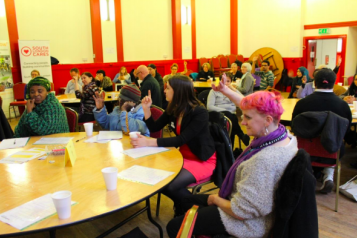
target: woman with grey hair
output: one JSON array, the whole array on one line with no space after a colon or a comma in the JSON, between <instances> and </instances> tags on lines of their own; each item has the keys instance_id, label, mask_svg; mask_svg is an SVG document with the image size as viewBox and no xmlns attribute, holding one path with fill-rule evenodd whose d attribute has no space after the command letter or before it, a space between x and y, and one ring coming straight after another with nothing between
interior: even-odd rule
<instances>
[{"instance_id":1,"label":"woman with grey hair","mask_svg":"<svg viewBox=\"0 0 357 238\"><path fill-rule=\"evenodd\" d=\"M253 93L254 83L254 79L252 75L251 74L252 66L248 63L243 63L241 67L241 72L242 70L243 75L241 79L236 81L236 83L231 85L233 86L245 96L249 95L249 94Z\"/></svg>"}]
</instances>

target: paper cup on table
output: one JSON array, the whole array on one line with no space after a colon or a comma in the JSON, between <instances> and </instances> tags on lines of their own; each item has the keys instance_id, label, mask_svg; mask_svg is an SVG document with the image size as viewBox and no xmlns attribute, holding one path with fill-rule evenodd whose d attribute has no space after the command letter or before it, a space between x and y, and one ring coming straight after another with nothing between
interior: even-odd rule
<instances>
[{"instance_id":1,"label":"paper cup on table","mask_svg":"<svg viewBox=\"0 0 357 238\"><path fill-rule=\"evenodd\" d=\"M353 101L354 112L355 110L357 113L357 101Z\"/></svg>"},{"instance_id":2,"label":"paper cup on table","mask_svg":"<svg viewBox=\"0 0 357 238\"><path fill-rule=\"evenodd\" d=\"M108 191L115 190L117 186L117 179L118 169L115 167L107 167L102 169L102 173L105 181L106 187Z\"/></svg>"},{"instance_id":3,"label":"paper cup on table","mask_svg":"<svg viewBox=\"0 0 357 238\"><path fill-rule=\"evenodd\" d=\"M87 137L88 137L92 136L93 132L93 123L84 123L84 125L83 123L84 127Z\"/></svg>"},{"instance_id":4,"label":"paper cup on table","mask_svg":"<svg viewBox=\"0 0 357 238\"><path fill-rule=\"evenodd\" d=\"M342 86L342 83L338 83L339 86Z\"/></svg>"},{"instance_id":5,"label":"paper cup on table","mask_svg":"<svg viewBox=\"0 0 357 238\"><path fill-rule=\"evenodd\" d=\"M71 198L72 192L68 191L59 191L52 194L52 199L54 203L59 219L66 219L70 217L71 215Z\"/></svg>"},{"instance_id":6,"label":"paper cup on table","mask_svg":"<svg viewBox=\"0 0 357 238\"><path fill-rule=\"evenodd\" d=\"M133 131L135 132L130 132L129 134L130 138L138 138L138 134L139 135L142 133L138 131Z\"/></svg>"}]
</instances>

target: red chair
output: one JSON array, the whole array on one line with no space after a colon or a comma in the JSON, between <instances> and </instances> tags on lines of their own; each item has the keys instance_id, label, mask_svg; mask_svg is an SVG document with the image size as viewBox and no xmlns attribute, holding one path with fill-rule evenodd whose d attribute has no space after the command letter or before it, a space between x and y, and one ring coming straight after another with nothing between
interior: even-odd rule
<instances>
[{"instance_id":1,"label":"red chair","mask_svg":"<svg viewBox=\"0 0 357 238\"><path fill-rule=\"evenodd\" d=\"M55 91L54 88L54 83L51 82L51 90L49 91Z\"/></svg>"},{"instance_id":2,"label":"red chair","mask_svg":"<svg viewBox=\"0 0 357 238\"><path fill-rule=\"evenodd\" d=\"M229 66L231 66L231 64L235 62L237 60L237 56L232 54L227 56L229 61Z\"/></svg>"},{"instance_id":3,"label":"red chair","mask_svg":"<svg viewBox=\"0 0 357 238\"><path fill-rule=\"evenodd\" d=\"M74 110L73 109L68 107L64 107L65 109L68 123L70 132L77 132L78 130L78 113Z\"/></svg>"},{"instance_id":4,"label":"red chair","mask_svg":"<svg viewBox=\"0 0 357 238\"><path fill-rule=\"evenodd\" d=\"M209 63L209 59L205 58L200 58L199 61L199 68L201 68L204 63Z\"/></svg>"},{"instance_id":5,"label":"red chair","mask_svg":"<svg viewBox=\"0 0 357 238\"><path fill-rule=\"evenodd\" d=\"M349 77L348 78L348 85L351 85L354 80L354 78L355 77L351 76Z\"/></svg>"},{"instance_id":6,"label":"red chair","mask_svg":"<svg viewBox=\"0 0 357 238\"><path fill-rule=\"evenodd\" d=\"M24 93L26 84L24 83L16 83L13 87L14 99L15 101L10 103L9 106L9 119L11 122L11 108L12 106L15 116L16 119L17 117L15 107L25 107L27 103L27 102L24 98Z\"/></svg>"},{"instance_id":7,"label":"red chair","mask_svg":"<svg viewBox=\"0 0 357 238\"><path fill-rule=\"evenodd\" d=\"M240 62L244 62L244 59L243 55L238 54L237 56L237 60L242 61Z\"/></svg>"},{"instance_id":8,"label":"red chair","mask_svg":"<svg viewBox=\"0 0 357 238\"><path fill-rule=\"evenodd\" d=\"M116 91L116 84L114 82L112 85L112 90L115 91Z\"/></svg>"},{"instance_id":9,"label":"red chair","mask_svg":"<svg viewBox=\"0 0 357 238\"><path fill-rule=\"evenodd\" d=\"M312 156L321 157L325 158L336 159L336 164L333 165L329 164L325 164L316 162L312 162L312 166L315 167L324 167L322 168L331 167L336 167L337 164L337 179L336 194L335 207L335 211L338 212L338 200L339 196L340 176L341 164L339 160L340 154L340 150L332 154L327 151L322 145L320 141L321 137L316 137L311 139L307 139L299 137L297 137L298 145L298 149L302 148L303 149Z\"/></svg>"},{"instance_id":10,"label":"red chair","mask_svg":"<svg viewBox=\"0 0 357 238\"><path fill-rule=\"evenodd\" d=\"M230 69L231 68L226 68L224 70L221 66L220 62L220 58L212 57L211 61L212 63L212 69L215 75L215 76L219 76L221 72L229 71Z\"/></svg>"},{"instance_id":11,"label":"red chair","mask_svg":"<svg viewBox=\"0 0 357 238\"><path fill-rule=\"evenodd\" d=\"M165 111L161 108L154 105L152 105L150 109L151 113L152 116L154 120L157 120L164 112ZM154 132L150 132L150 136L153 138L162 138L163 134L163 130L161 129L160 131Z\"/></svg>"},{"instance_id":12,"label":"red chair","mask_svg":"<svg viewBox=\"0 0 357 238\"><path fill-rule=\"evenodd\" d=\"M200 193L205 193L216 189L219 187L214 187L209 189L202 192L197 192L205 185L209 185L207 184L213 183L212 177L210 177L205 179L204 179L195 183L188 185L187 189L192 189L192 194L194 195ZM230 137L232 130L232 123L230 119L228 117L224 116L224 119L226 123L227 131ZM159 216L160 203L161 199L161 193L158 193L157 202L156 212L156 216Z\"/></svg>"},{"instance_id":13,"label":"red chair","mask_svg":"<svg viewBox=\"0 0 357 238\"><path fill-rule=\"evenodd\" d=\"M227 70L227 69L230 70L230 68L228 64L228 58L224 56L219 58L220 61L221 71L222 69Z\"/></svg>"}]
</instances>

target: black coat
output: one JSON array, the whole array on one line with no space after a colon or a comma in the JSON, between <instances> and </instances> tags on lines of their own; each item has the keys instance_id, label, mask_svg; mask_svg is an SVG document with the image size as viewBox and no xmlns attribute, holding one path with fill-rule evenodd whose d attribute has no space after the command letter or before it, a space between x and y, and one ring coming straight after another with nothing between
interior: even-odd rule
<instances>
[{"instance_id":1,"label":"black coat","mask_svg":"<svg viewBox=\"0 0 357 238\"><path fill-rule=\"evenodd\" d=\"M158 146L163 147L179 147L185 144L187 144L191 151L202 161L206 161L213 155L215 151L215 147L213 139L210 134L209 127L209 120L208 111L202 106L198 106L190 111L184 114L181 124L181 131L180 136L176 134L177 118L172 115L168 115L166 111L164 112L162 116L155 121L152 117L148 118L145 122L151 132L155 132L161 130L164 126L168 124L172 127L174 132L177 136L175 137L162 138L158 138L157 141Z\"/></svg>"},{"instance_id":2,"label":"black coat","mask_svg":"<svg viewBox=\"0 0 357 238\"><path fill-rule=\"evenodd\" d=\"M312 173L311 164L308 153L304 150L300 149L295 157L291 160L279 182L275 195L275 221L272 233L274 238L318 238L318 220L315 190L316 181Z\"/></svg>"},{"instance_id":3,"label":"black coat","mask_svg":"<svg viewBox=\"0 0 357 238\"><path fill-rule=\"evenodd\" d=\"M140 90L141 92L141 99L148 95L148 90L152 91L151 92L152 104L159 107L162 107L162 102L161 95L160 86L157 80L150 74L148 74L143 80L141 84Z\"/></svg>"},{"instance_id":4,"label":"black coat","mask_svg":"<svg viewBox=\"0 0 357 238\"><path fill-rule=\"evenodd\" d=\"M212 71L208 71L206 72L202 70L198 73L198 75L196 79L198 81L206 81L210 78L209 77L213 80L215 80L215 79L214 75Z\"/></svg>"},{"instance_id":5,"label":"black coat","mask_svg":"<svg viewBox=\"0 0 357 238\"><path fill-rule=\"evenodd\" d=\"M327 111L325 112L306 112L302 113L295 117L292 123L292 132L297 136L302 138L311 139L320 136L322 146L330 153L335 153L341 148L345 134L349 125L349 121L345 118L341 117L336 114L332 112Z\"/></svg>"},{"instance_id":6,"label":"black coat","mask_svg":"<svg viewBox=\"0 0 357 238\"><path fill-rule=\"evenodd\" d=\"M213 173L213 182L217 187L221 187L222 184L230 168L234 162L234 158L226 123L224 119L224 114L216 111L211 111L213 112L209 112L209 116L210 126L209 125L211 136L213 137L215 145L217 162L216 160L216 167Z\"/></svg>"},{"instance_id":7,"label":"black coat","mask_svg":"<svg viewBox=\"0 0 357 238\"><path fill-rule=\"evenodd\" d=\"M0 126L1 124L0 133L0 141L5 140L3 139L13 138L13 133L12 129L9 124L1 107L0 110Z\"/></svg>"}]
</instances>

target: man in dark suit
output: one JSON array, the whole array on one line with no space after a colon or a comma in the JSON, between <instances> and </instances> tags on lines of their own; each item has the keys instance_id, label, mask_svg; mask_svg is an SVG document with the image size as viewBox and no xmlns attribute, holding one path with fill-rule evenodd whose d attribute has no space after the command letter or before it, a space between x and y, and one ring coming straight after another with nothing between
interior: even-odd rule
<instances>
[{"instance_id":1,"label":"man in dark suit","mask_svg":"<svg viewBox=\"0 0 357 238\"><path fill-rule=\"evenodd\" d=\"M137 69L137 75L140 80L142 80L140 89L141 91L141 99L148 95L148 91L150 90L151 91L151 95L152 101L154 106L162 107L161 93L160 86L158 82L149 72L148 68L144 65L140 65Z\"/></svg>"}]
</instances>

